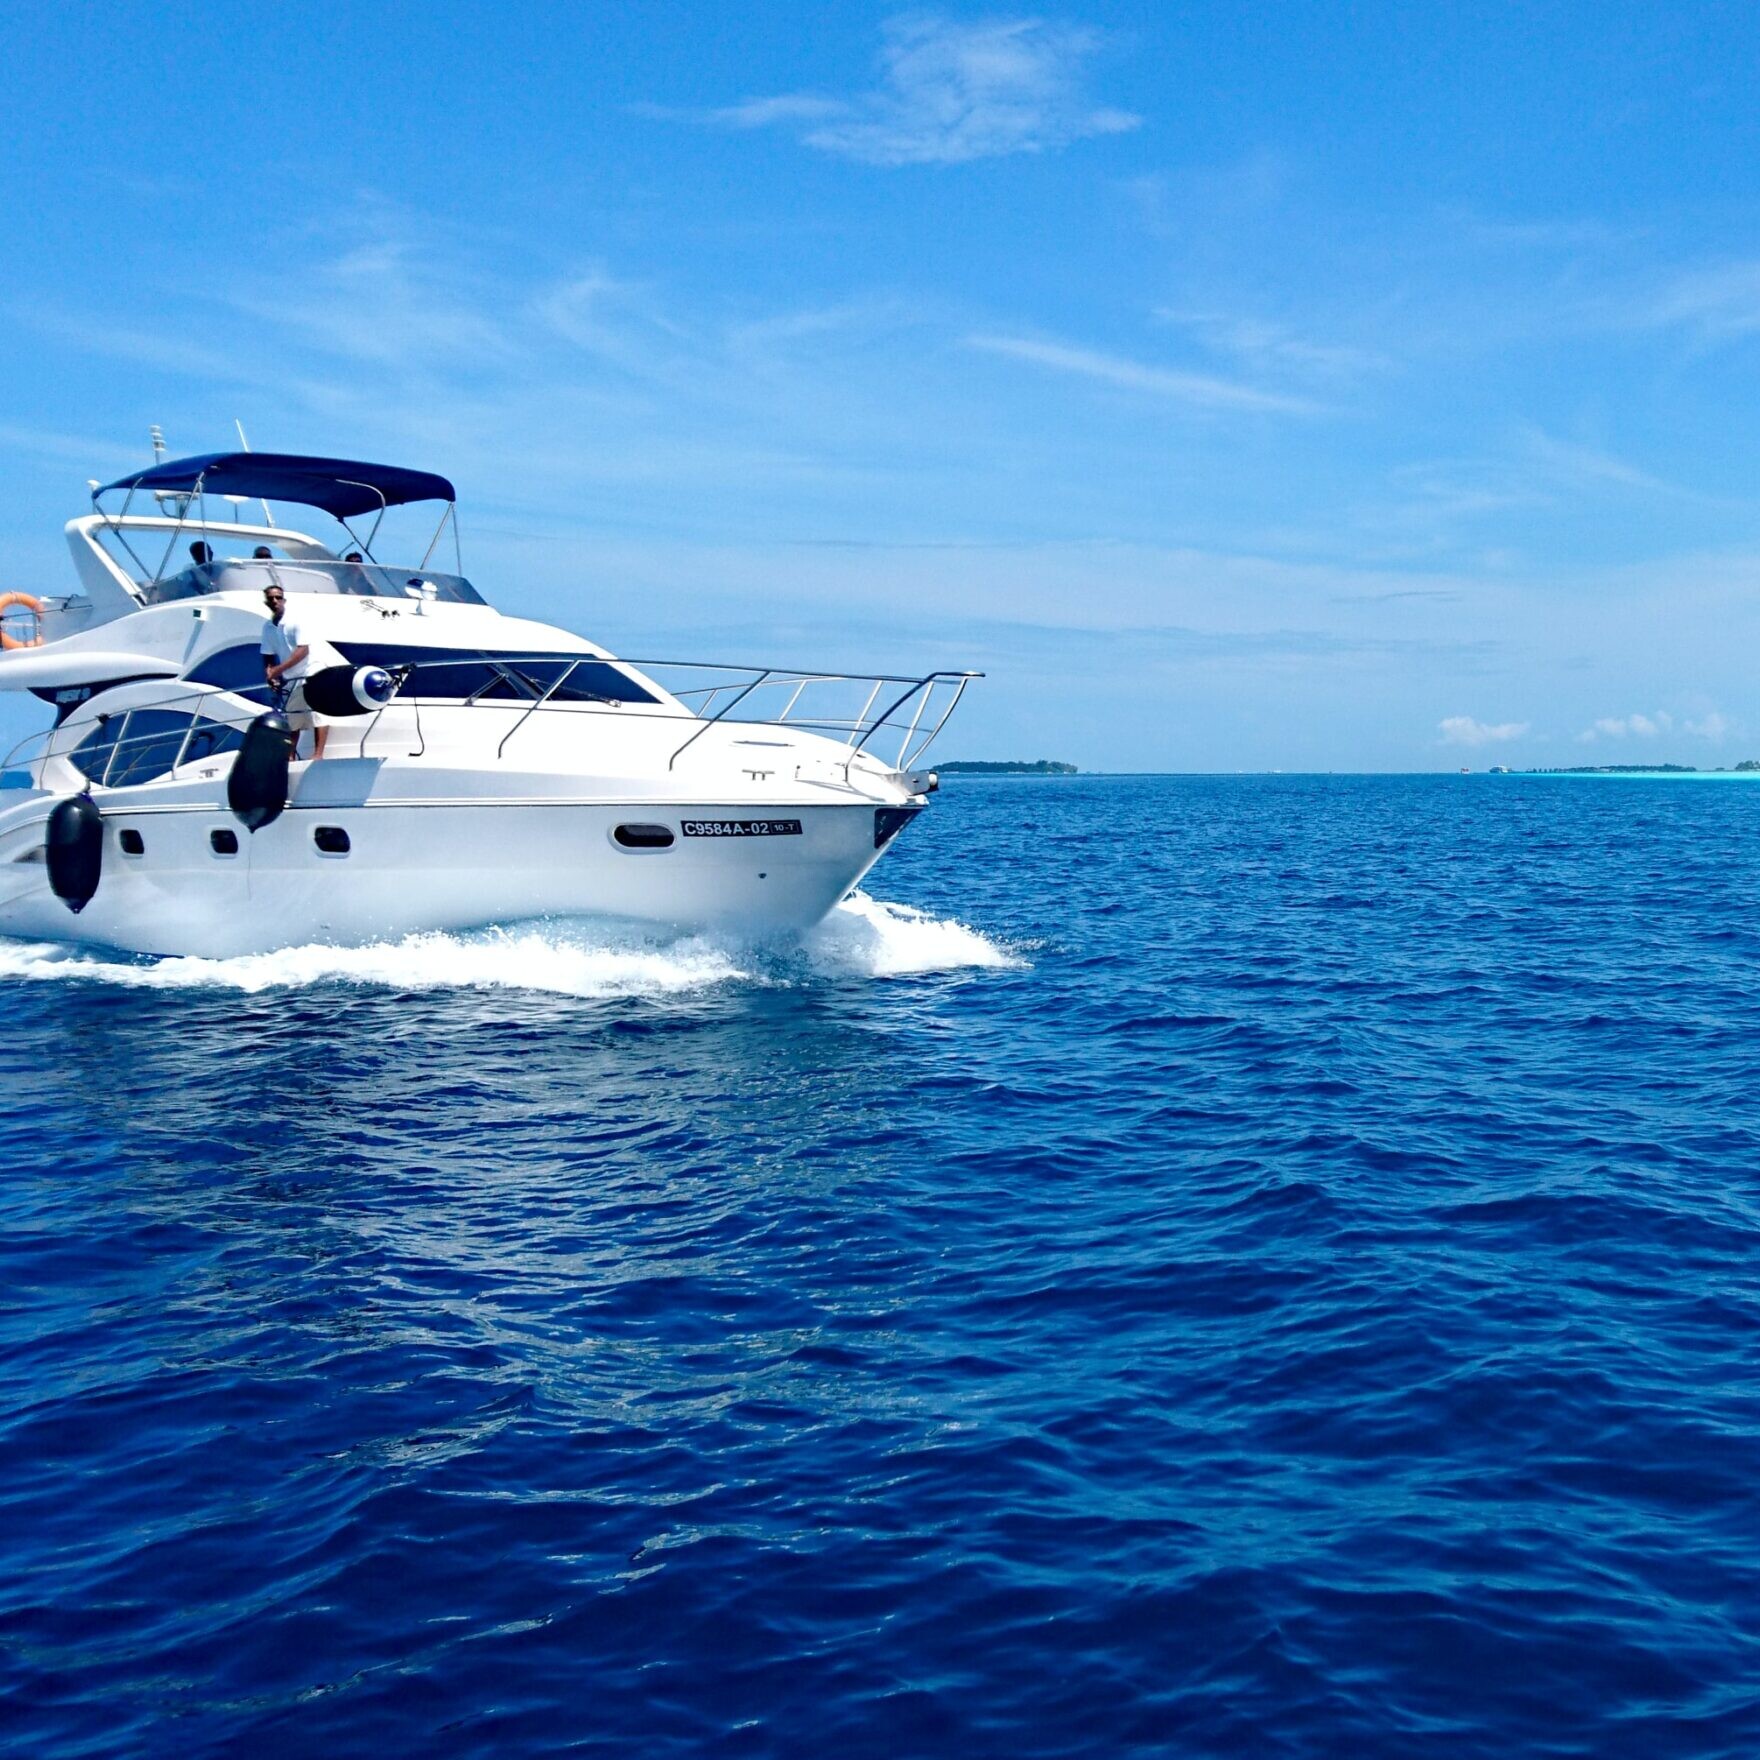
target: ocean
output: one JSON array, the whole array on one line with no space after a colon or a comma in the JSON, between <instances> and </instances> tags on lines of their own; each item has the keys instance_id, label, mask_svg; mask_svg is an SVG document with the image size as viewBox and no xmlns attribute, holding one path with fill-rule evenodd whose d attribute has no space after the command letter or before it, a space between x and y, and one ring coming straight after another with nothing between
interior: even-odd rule
<instances>
[{"instance_id":1,"label":"ocean","mask_svg":"<svg viewBox=\"0 0 1760 1760\"><path fill-rule=\"evenodd\" d=\"M809 946L785 951L553 923L372 949L154 963L0 942L0 1743L17 1755L1082 1756L1753 1756L1760 1736L1760 790L1628 779L1254 777L956 779Z\"/></svg>"}]
</instances>

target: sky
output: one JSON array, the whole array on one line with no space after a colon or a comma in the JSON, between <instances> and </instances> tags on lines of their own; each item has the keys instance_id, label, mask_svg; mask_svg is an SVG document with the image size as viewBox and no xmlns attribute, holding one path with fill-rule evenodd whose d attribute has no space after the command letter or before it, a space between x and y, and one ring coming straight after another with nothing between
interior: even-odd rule
<instances>
[{"instance_id":1,"label":"sky","mask_svg":"<svg viewBox=\"0 0 1760 1760\"><path fill-rule=\"evenodd\" d=\"M257 448L363 457L442 471L459 486L466 572L503 609L561 623L627 654L849 668L984 670L937 756L1057 758L1096 770L1412 770L1760 758L1760 105L1760 15L1749 5L1082 4L1042 11L762 4L55 6L1 3L0 590L69 591L62 522L86 509L85 484L145 461L153 422L177 455L229 447L238 420ZM0 727L15 737L38 719L9 700Z\"/></svg>"}]
</instances>

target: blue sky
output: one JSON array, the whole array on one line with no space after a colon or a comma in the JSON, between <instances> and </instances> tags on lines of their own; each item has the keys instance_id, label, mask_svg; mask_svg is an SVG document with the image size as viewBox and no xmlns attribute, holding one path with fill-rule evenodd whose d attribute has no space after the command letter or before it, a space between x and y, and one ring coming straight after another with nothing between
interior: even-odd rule
<instances>
[{"instance_id":1,"label":"blue sky","mask_svg":"<svg viewBox=\"0 0 1760 1760\"><path fill-rule=\"evenodd\" d=\"M1053 757L1114 769L1384 769L1760 756L1760 399L1760 109L1753 101L1760 19L1749 6L1086 5L1047 12L658 3L638 7L0 7L6 37L0 588L65 589L60 523L83 508L83 483L144 459L150 422L183 452L226 446L238 417L258 447L353 454L444 470L461 487L467 571L504 607L561 621L632 653L908 668L968 664L988 671L940 755Z\"/></svg>"}]
</instances>

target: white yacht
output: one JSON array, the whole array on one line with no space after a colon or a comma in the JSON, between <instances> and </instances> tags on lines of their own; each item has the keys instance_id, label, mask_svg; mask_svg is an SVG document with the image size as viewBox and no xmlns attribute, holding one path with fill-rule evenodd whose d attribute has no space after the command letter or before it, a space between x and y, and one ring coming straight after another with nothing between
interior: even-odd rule
<instances>
[{"instance_id":1,"label":"white yacht","mask_svg":"<svg viewBox=\"0 0 1760 1760\"><path fill-rule=\"evenodd\" d=\"M454 488L432 473L333 459L241 451L165 460L92 491L92 510L65 527L82 590L64 598L0 595L0 689L27 690L54 707L55 725L11 754L0 791L0 934L93 943L148 953L222 956L313 942L346 944L581 913L764 935L808 929L844 898L936 788L922 757L975 673L941 672L910 678L625 659L559 628L498 613L459 572ZM310 651L303 698L329 726L323 759L311 761L264 678L264 592L277 584ZM396 565L378 554L387 510L439 502L439 521L419 562ZM339 530L328 543L277 519L272 504L325 514ZM447 537L450 574L430 566Z\"/></svg>"}]
</instances>

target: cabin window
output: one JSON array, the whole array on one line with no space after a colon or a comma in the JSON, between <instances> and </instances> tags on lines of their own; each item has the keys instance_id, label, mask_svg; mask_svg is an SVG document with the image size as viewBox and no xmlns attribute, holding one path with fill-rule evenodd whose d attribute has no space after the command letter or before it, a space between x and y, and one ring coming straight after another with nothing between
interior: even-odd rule
<instances>
[{"instance_id":1,"label":"cabin window","mask_svg":"<svg viewBox=\"0 0 1760 1760\"><path fill-rule=\"evenodd\" d=\"M400 645L343 641L334 644L349 664L413 669L400 689L402 697L439 700L532 702L546 695L553 702L590 702L654 703L659 699L613 663L592 657L551 654L524 655Z\"/></svg>"},{"instance_id":2,"label":"cabin window","mask_svg":"<svg viewBox=\"0 0 1760 1760\"><path fill-rule=\"evenodd\" d=\"M240 848L237 833L229 828L220 828L211 831L209 835L210 848L216 856L235 856Z\"/></svg>"},{"instance_id":3,"label":"cabin window","mask_svg":"<svg viewBox=\"0 0 1760 1760\"><path fill-rule=\"evenodd\" d=\"M347 855L352 845L346 828L330 826L320 826L314 829L313 837L315 845L320 853L332 855Z\"/></svg>"},{"instance_id":4,"label":"cabin window","mask_svg":"<svg viewBox=\"0 0 1760 1760\"><path fill-rule=\"evenodd\" d=\"M632 850L655 850L669 848L674 842L674 835L671 829L662 824L618 824L613 833L614 841L624 848Z\"/></svg>"},{"instance_id":5,"label":"cabin window","mask_svg":"<svg viewBox=\"0 0 1760 1760\"><path fill-rule=\"evenodd\" d=\"M104 782L114 788L147 782L167 773L176 763L191 725L191 714L142 708L126 715Z\"/></svg>"},{"instance_id":6,"label":"cabin window","mask_svg":"<svg viewBox=\"0 0 1760 1760\"><path fill-rule=\"evenodd\" d=\"M203 717L197 717L181 762L187 764L239 750L243 740L243 729Z\"/></svg>"},{"instance_id":7,"label":"cabin window","mask_svg":"<svg viewBox=\"0 0 1760 1760\"><path fill-rule=\"evenodd\" d=\"M140 856L145 854L144 840L140 831L132 828L125 828L120 831L118 839L120 849L125 855Z\"/></svg>"},{"instance_id":8,"label":"cabin window","mask_svg":"<svg viewBox=\"0 0 1760 1760\"><path fill-rule=\"evenodd\" d=\"M144 783L167 774L183 756L186 761L236 749L241 742L241 731L220 723L192 717L189 713L155 709L142 709L105 716L69 753L71 760L93 783L115 787Z\"/></svg>"},{"instance_id":9,"label":"cabin window","mask_svg":"<svg viewBox=\"0 0 1760 1760\"><path fill-rule=\"evenodd\" d=\"M75 746L69 755L72 762L92 782L101 783L121 730L122 719L120 715L99 716L96 727Z\"/></svg>"}]
</instances>

